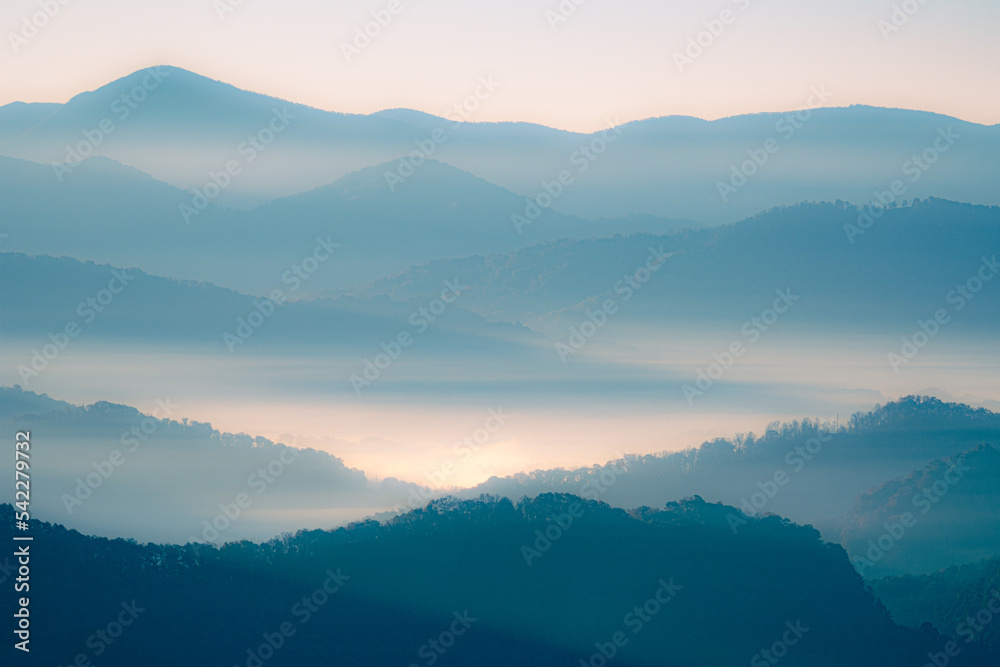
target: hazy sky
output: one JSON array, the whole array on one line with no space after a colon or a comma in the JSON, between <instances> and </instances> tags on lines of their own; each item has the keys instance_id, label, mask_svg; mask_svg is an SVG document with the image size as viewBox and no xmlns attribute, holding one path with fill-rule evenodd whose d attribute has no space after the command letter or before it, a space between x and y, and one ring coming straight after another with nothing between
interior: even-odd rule
<instances>
[{"instance_id":1,"label":"hazy sky","mask_svg":"<svg viewBox=\"0 0 1000 667\"><path fill-rule=\"evenodd\" d=\"M607 126L609 121L677 114L715 118L747 112L785 110L806 104L811 86L825 85L832 94L829 107L859 103L935 111L986 124L1000 123L1000 39L1000 4L995 0L709 0L504 0L500 2L460 2L456 0L367 0L354 2L221 0L6 0L0 10L4 41L0 51L0 105L16 100L60 102L145 66L167 63L253 90L331 110L360 113L401 106L440 114L475 91L480 76L491 76L501 84L470 118L474 120L525 120L578 131ZM341 50L372 17L373 10L392 20L349 62ZM728 24L715 23L717 35L703 34L704 51L680 71L673 57L726 9ZM894 3L917 11L895 30L888 33ZM44 25L35 34L23 24L35 14ZM576 10L563 21L551 25L561 6ZM47 3L59 8L51 18L39 14Z\"/></svg>"}]
</instances>

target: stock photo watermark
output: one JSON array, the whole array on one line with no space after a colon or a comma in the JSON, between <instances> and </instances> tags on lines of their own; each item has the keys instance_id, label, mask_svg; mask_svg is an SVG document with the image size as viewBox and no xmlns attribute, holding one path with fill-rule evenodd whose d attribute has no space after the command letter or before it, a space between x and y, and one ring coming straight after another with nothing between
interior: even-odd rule
<instances>
[{"instance_id":1,"label":"stock photo watermark","mask_svg":"<svg viewBox=\"0 0 1000 667\"><path fill-rule=\"evenodd\" d=\"M400 158L393 171L385 170L383 176L391 192L395 192L398 187L415 174L417 169L434 156L439 147L451 139L447 129L438 127L431 131L427 137L413 141L417 149ZM454 129L470 119L480 106L494 94L501 84L491 76L481 76L474 91L446 111L444 117L453 121L450 129Z\"/></svg>"},{"instance_id":2,"label":"stock photo watermark","mask_svg":"<svg viewBox=\"0 0 1000 667\"><path fill-rule=\"evenodd\" d=\"M817 430L816 435L807 439L805 443L789 449L784 456L784 460L789 469L778 468L770 478L755 483L758 490L747 496L740 497L740 509L747 518L763 511L770 501L776 497L782 488L788 485L797 473L801 472L808 463L818 456L833 437L831 424L824 422ZM726 520L733 534L737 534L740 527L749 523L746 519L733 513L727 513Z\"/></svg>"},{"instance_id":3,"label":"stock photo watermark","mask_svg":"<svg viewBox=\"0 0 1000 667\"><path fill-rule=\"evenodd\" d=\"M751 667L766 667L776 664L788 654L790 648L796 645L810 629L802 625L802 620L797 620L793 623L789 620L785 625L786 629L780 639L771 644L768 648L762 650L753 656L750 661Z\"/></svg>"},{"instance_id":4,"label":"stock photo watermark","mask_svg":"<svg viewBox=\"0 0 1000 667\"><path fill-rule=\"evenodd\" d=\"M131 602L124 601L120 603L121 611L116 614L115 618L102 627L98 629L85 640L85 646L91 650L94 658L99 658L106 653L113 644L125 634L127 628L133 625L146 608L138 606L137 602L134 598ZM93 664L89 653L81 652L75 656L72 662L65 667L88 667Z\"/></svg>"},{"instance_id":5,"label":"stock photo watermark","mask_svg":"<svg viewBox=\"0 0 1000 667\"><path fill-rule=\"evenodd\" d=\"M82 324L75 319L67 321L61 330L47 335L50 342L31 350L32 355L29 365L19 364L17 370L22 381L27 386L31 378L37 377L66 350L72 340L79 336L83 330L83 325L91 324L114 301L116 296L124 291L135 277L127 274L125 269L111 269L111 277L106 286L79 303L75 310L82 320Z\"/></svg>"},{"instance_id":6,"label":"stock photo watermark","mask_svg":"<svg viewBox=\"0 0 1000 667\"><path fill-rule=\"evenodd\" d=\"M37 5L40 10L28 15L22 16L20 21L21 25L18 32L8 32L8 39L12 49L15 54L39 34L62 10L72 0L38 0Z\"/></svg>"},{"instance_id":7,"label":"stock photo watermark","mask_svg":"<svg viewBox=\"0 0 1000 667\"><path fill-rule=\"evenodd\" d=\"M812 111L826 104L832 94L823 84L817 89L814 85L804 107L785 114L776 123L774 129L775 135L768 138L757 148L748 149L746 153L749 159L730 166L730 178L726 181L717 181L716 186L721 199L725 203L742 188L770 161L771 157L781 151L782 145L780 140L789 141L814 117Z\"/></svg>"},{"instance_id":8,"label":"stock photo watermark","mask_svg":"<svg viewBox=\"0 0 1000 667\"><path fill-rule=\"evenodd\" d=\"M578 325L570 326L567 341L555 343L555 349L563 363L567 362L569 356L574 355L607 324L608 318L619 312L619 304L613 297L602 301L597 309L585 308L586 319ZM662 245L659 249L649 247L649 256L644 263L625 276L614 285L613 293L620 297L622 303L629 301L652 277L673 253L664 253Z\"/></svg>"},{"instance_id":9,"label":"stock photo watermark","mask_svg":"<svg viewBox=\"0 0 1000 667\"><path fill-rule=\"evenodd\" d=\"M679 73L683 73L685 68L694 64L707 50L711 48L730 26L734 25L738 19L739 13L727 8L720 11L716 17L704 20L702 24L704 29L688 37L685 48L681 51L674 51L673 60ZM747 10L752 5L752 0L731 0L740 12Z\"/></svg>"},{"instance_id":10,"label":"stock photo watermark","mask_svg":"<svg viewBox=\"0 0 1000 667\"><path fill-rule=\"evenodd\" d=\"M854 244L857 237L862 235L882 217L887 209L897 204L897 199L903 197L907 192L910 185L902 179L895 179L889 184L888 189L873 191L874 200L862 209L855 223L844 223L843 229L850 243ZM940 160L942 156L952 149L961 136L949 126L937 130L938 135L925 149L904 162L901 168L902 174L908 177L909 184L916 183Z\"/></svg>"},{"instance_id":11,"label":"stock photo watermark","mask_svg":"<svg viewBox=\"0 0 1000 667\"><path fill-rule=\"evenodd\" d=\"M150 416L146 416L139 424L134 424L120 436L120 442L124 449L112 449L107 457L99 461L93 461L91 467L95 470L82 477L75 478L76 486L72 494L63 493L61 499L68 513L73 514L76 508L82 505L113 476L117 469L125 464L127 457L124 452L133 453L155 433L163 422L169 419L179 408L168 399L156 399L157 407Z\"/></svg>"},{"instance_id":12,"label":"stock photo watermark","mask_svg":"<svg viewBox=\"0 0 1000 667\"><path fill-rule=\"evenodd\" d=\"M456 611L451 614L454 618L446 629L441 632L437 637L429 640L418 649L417 656L423 659L423 664L429 667L435 664L449 649L455 645L456 641L466 633L478 619L471 616L467 609L460 613ZM410 663L409 667L420 667L419 663Z\"/></svg>"},{"instance_id":13,"label":"stock photo watermark","mask_svg":"<svg viewBox=\"0 0 1000 667\"><path fill-rule=\"evenodd\" d=\"M693 405L695 398L703 396L746 352L749 345L756 343L801 297L791 294L791 287L784 290L776 290L777 297L769 308L764 309L759 316L752 317L740 327L740 333L749 340L745 343L739 339L735 340L722 352L713 353L714 362L703 368L697 370L697 379L694 384L686 384L681 388L689 405Z\"/></svg>"},{"instance_id":14,"label":"stock photo watermark","mask_svg":"<svg viewBox=\"0 0 1000 667\"><path fill-rule=\"evenodd\" d=\"M586 4L587 0L561 0L554 9L547 9L545 12L545 18L553 32L557 31L558 27L574 16L579 8Z\"/></svg>"},{"instance_id":15,"label":"stock photo watermark","mask_svg":"<svg viewBox=\"0 0 1000 667\"><path fill-rule=\"evenodd\" d=\"M457 277L453 280L446 280L439 296L412 313L407 321L415 331L401 330L392 340L379 344L382 351L371 358L364 358L364 369L360 374L354 373L348 378L356 395L360 396L363 389L372 386L390 366L402 356L406 349L414 343L415 337L427 331L430 327L462 293L472 288L467 285L460 285Z\"/></svg>"},{"instance_id":16,"label":"stock photo watermark","mask_svg":"<svg viewBox=\"0 0 1000 667\"><path fill-rule=\"evenodd\" d=\"M893 4L888 18L880 18L877 22L877 27L884 40L889 40L891 35L898 32L910 22L930 0L905 0L898 4Z\"/></svg>"},{"instance_id":17,"label":"stock photo watermark","mask_svg":"<svg viewBox=\"0 0 1000 667\"><path fill-rule=\"evenodd\" d=\"M667 581L661 578L657 583L659 587L651 597L641 604L635 607L623 617L622 624L631 631L631 635L636 635L642 631L676 596L684 588L680 585L674 583L672 577ZM624 630L618 630L611 635L608 642L595 642L596 651L587 658L578 660L580 667L605 667L608 661L614 658L618 652L629 644L630 638Z\"/></svg>"},{"instance_id":18,"label":"stock photo watermark","mask_svg":"<svg viewBox=\"0 0 1000 667\"><path fill-rule=\"evenodd\" d=\"M255 492L254 497L245 492L238 493L231 502L225 502L218 505L220 512L210 519L203 520L200 538L190 534L188 542L196 545L209 543L218 545L220 537L254 504L255 498L266 492L299 456L298 450L290 447L283 447L279 455L269 461L266 466L259 467L247 479L246 485Z\"/></svg>"},{"instance_id":19,"label":"stock photo watermark","mask_svg":"<svg viewBox=\"0 0 1000 667\"><path fill-rule=\"evenodd\" d=\"M954 635L963 639L966 644L970 644L988 628L1000 614L1000 590L994 588L991 592L991 597L984 601L983 607L972 616L968 616L954 627ZM943 646L941 651L927 653L928 662L922 667L946 667L952 662L952 658L958 657L962 651L962 647L957 641L952 639Z\"/></svg>"},{"instance_id":20,"label":"stock photo watermark","mask_svg":"<svg viewBox=\"0 0 1000 667\"><path fill-rule=\"evenodd\" d=\"M178 205L179 212L186 225L190 224L192 220L208 207L211 202L226 190L243 171L244 167L254 161L275 139L278 135L285 131L296 116L286 109L272 109L272 116L268 122L255 133L249 135L234 149L239 158L229 160L217 171L209 170L207 179L203 185L192 190L192 198L190 204L182 203Z\"/></svg>"},{"instance_id":21,"label":"stock photo watermark","mask_svg":"<svg viewBox=\"0 0 1000 667\"><path fill-rule=\"evenodd\" d=\"M316 244L311 252L281 275L281 282L289 287L287 292L280 288L272 290L268 298L262 297L254 300L254 307L247 315L237 317L235 330L222 333L222 339L230 354L234 354L238 346L247 342L269 319L275 315L279 307L287 302L289 294L298 291L302 286L324 263L330 259L335 251L340 248L340 244L332 241L332 237L328 235L325 239L321 237L316 237Z\"/></svg>"},{"instance_id":22,"label":"stock photo watermark","mask_svg":"<svg viewBox=\"0 0 1000 667\"><path fill-rule=\"evenodd\" d=\"M952 306L951 311L945 308L938 308L928 320L918 320L915 331L911 335L902 337L899 351L887 353L887 360L894 373L898 374L900 367L909 363L938 335L943 327L952 321L952 315L961 312L976 296L1000 271L1000 265L995 255L991 258L983 257L977 272L963 283L958 284L946 294L945 301Z\"/></svg>"},{"instance_id":23,"label":"stock photo watermark","mask_svg":"<svg viewBox=\"0 0 1000 667\"><path fill-rule=\"evenodd\" d=\"M352 577L341 572L341 567L335 570L327 569L325 573L326 577L321 585L294 603L288 613L301 627L308 623ZM262 667L264 663L273 658L300 629L290 620L282 621L273 631L266 631L261 635L262 641L259 645L246 648L245 667Z\"/></svg>"},{"instance_id":24,"label":"stock photo watermark","mask_svg":"<svg viewBox=\"0 0 1000 667\"><path fill-rule=\"evenodd\" d=\"M482 426L477 428L454 443L451 451L456 457L447 459L435 470L425 474L433 486L420 486L411 489L406 505L396 505L393 510L397 515L404 510L414 510L422 507L438 493L450 478L484 446L489 443L493 436L500 431L510 417L501 408L489 409Z\"/></svg>"},{"instance_id":25,"label":"stock photo watermark","mask_svg":"<svg viewBox=\"0 0 1000 667\"><path fill-rule=\"evenodd\" d=\"M576 182L576 175L569 169L563 169L551 180L543 180L539 183L543 189L533 198L526 198L524 212L511 214L511 221L518 234L522 233L524 228L533 224L541 215L543 210L548 209ZM623 133L619 121L615 119L610 127L599 133L587 143L580 146L569 157L570 166L575 167L577 174L583 174L594 164Z\"/></svg>"},{"instance_id":26,"label":"stock photo watermark","mask_svg":"<svg viewBox=\"0 0 1000 667\"><path fill-rule=\"evenodd\" d=\"M527 566L531 567L534 560L540 558L552 548L574 524L575 520L581 518L584 514L583 505L579 502L573 502L568 506L567 511L548 517L546 526L544 530L536 529L534 533L535 540L530 544L521 544L520 552ZM596 502L614 486L620 476L628 472L623 468L612 466L605 466L596 478L588 479L581 487L578 494L582 497Z\"/></svg>"},{"instance_id":27,"label":"stock photo watermark","mask_svg":"<svg viewBox=\"0 0 1000 667\"><path fill-rule=\"evenodd\" d=\"M891 517L882 526L884 532L875 539L868 540L866 550L863 556L855 556L851 559L862 578L866 571L880 561L900 543L908 530L918 525L918 516L912 512L902 512ZM914 509L919 511L919 515L926 515L947 496L951 489L962 480L965 474L971 469L959 463L944 459L949 466L940 479L936 480L911 497L911 503Z\"/></svg>"},{"instance_id":28,"label":"stock photo watermark","mask_svg":"<svg viewBox=\"0 0 1000 667\"><path fill-rule=\"evenodd\" d=\"M115 132L118 126L114 123L116 118L118 122L124 121L138 108L169 74L160 67L149 69L139 85L135 86L115 99L108 109L115 117L105 116L93 128L82 131L83 139L74 146L67 144L64 162L55 162L51 165L59 183L88 157L94 154L97 148L102 145L107 137Z\"/></svg>"},{"instance_id":29,"label":"stock photo watermark","mask_svg":"<svg viewBox=\"0 0 1000 667\"><path fill-rule=\"evenodd\" d=\"M340 50L348 65L365 50L382 34L383 30L387 29L411 2L407 0L389 0L383 8L370 11L371 19L363 24L355 27L353 39L349 42L343 40L340 44Z\"/></svg>"},{"instance_id":30,"label":"stock photo watermark","mask_svg":"<svg viewBox=\"0 0 1000 667\"><path fill-rule=\"evenodd\" d=\"M234 11L243 4L244 0L213 0L212 5L220 22L226 20L226 15Z\"/></svg>"}]
</instances>

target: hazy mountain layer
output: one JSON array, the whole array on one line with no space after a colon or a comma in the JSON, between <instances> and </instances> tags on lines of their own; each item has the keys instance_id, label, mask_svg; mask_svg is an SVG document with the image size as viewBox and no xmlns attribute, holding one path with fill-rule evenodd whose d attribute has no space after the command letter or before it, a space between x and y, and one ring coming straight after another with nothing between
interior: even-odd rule
<instances>
[{"instance_id":1,"label":"hazy mountain layer","mask_svg":"<svg viewBox=\"0 0 1000 667\"><path fill-rule=\"evenodd\" d=\"M533 199L562 181L567 184L552 205L557 210L586 217L611 217L640 213L713 223L734 221L770 207L803 201L843 199L860 205L892 191L895 181L901 198L936 196L980 204L1000 204L996 191L1000 129L925 112L867 107L825 108L839 103L833 90L802 91L812 109L740 116L711 121L675 116L626 123L608 118L608 130L591 134L572 133L524 123L482 123L450 113L447 118L406 110L390 110L366 116L328 112L249 92L171 66L139 71L58 105L11 104L0 109L0 154L49 164L91 154L111 157L183 189L205 188L215 174L233 174L216 199L246 205L323 186L356 169L396 160L396 174L431 156ZM471 89L485 106L504 82L481 81ZM392 179L382 178L386 192Z\"/></svg>"},{"instance_id":2,"label":"hazy mountain layer","mask_svg":"<svg viewBox=\"0 0 1000 667\"><path fill-rule=\"evenodd\" d=\"M996 653L1000 648L1000 623L996 622L1000 613L1000 556L960 566L948 568L932 574L889 577L872 582L872 591L888 608L897 623L913 627L928 623L963 646L969 644L986 647Z\"/></svg>"},{"instance_id":3,"label":"hazy mountain layer","mask_svg":"<svg viewBox=\"0 0 1000 667\"><path fill-rule=\"evenodd\" d=\"M640 305L623 309L614 319L668 326L691 321L703 328L723 321L737 326L771 304L777 290L788 290L795 299L789 318L797 325L813 324L855 334L887 327L909 334L919 321L931 320L943 308L947 330L990 330L1000 310L1000 266L995 258L1000 247L1000 208L976 207L932 199L911 206L887 210L865 230L856 225L865 212L842 204L806 204L770 211L732 225L665 236L639 235L623 238L561 242L535 246L511 253L434 262L378 282L356 293L408 298L430 293L444 275L457 275L470 286L468 306L492 319L526 322L539 329L565 335L565 329L585 319L587 310L599 309L603 301L635 290ZM669 255L652 276L640 275L641 291L627 278L642 268L651 248Z\"/></svg>"},{"instance_id":4,"label":"hazy mountain layer","mask_svg":"<svg viewBox=\"0 0 1000 667\"><path fill-rule=\"evenodd\" d=\"M863 494L845 519L845 526L840 542L845 546L862 575L869 578L891 574L934 572L946 567L1000 554L1000 526L995 519L1000 497L997 481L1000 477L1000 441L993 439L990 444L984 444L969 452L935 461L904 478L890 481Z\"/></svg>"},{"instance_id":5,"label":"hazy mountain layer","mask_svg":"<svg viewBox=\"0 0 1000 667\"><path fill-rule=\"evenodd\" d=\"M524 216L524 198L446 164L429 160L395 193L385 188L382 170L376 166L349 174L326 186L270 202L250 212L217 207L215 199L192 195L107 158L89 158L64 177L55 176L48 166L0 156L0 196L4 203L5 249L36 254L67 254L79 259L137 267L169 277L202 280L265 296L289 268L311 261L319 238L336 247L313 271L305 291L359 286L431 260L510 251L554 239L604 237L642 232L659 234L699 226L691 222L642 216L593 221L542 209L534 210L530 219ZM514 224L513 215L519 215L525 222Z\"/></svg>"}]
</instances>

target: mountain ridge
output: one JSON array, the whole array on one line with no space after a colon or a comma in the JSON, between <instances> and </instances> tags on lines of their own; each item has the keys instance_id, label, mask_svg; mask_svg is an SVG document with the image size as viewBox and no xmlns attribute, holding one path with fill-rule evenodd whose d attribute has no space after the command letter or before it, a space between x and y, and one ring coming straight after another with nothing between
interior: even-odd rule
<instances>
[{"instance_id":1,"label":"mountain ridge","mask_svg":"<svg viewBox=\"0 0 1000 667\"><path fill-rule=\"evenodd\" d=\"M90 148L185 190L205 184L205 175L225 167L245 138L264 131L275 108L294 117L259 158L220 194L219 202L244 207L328 184L353 170L395 159L428 145L434 129L440 132L433 156L530 199L593 147L571 186L552 204L555 210L585 218L646 214L716 224L740 219L771 206L812 199L866 201L888 175L932 144L939 129L952 127L962 140L947 150L947 167L929 169L907 186L909 198L936 196L982 204L1000 204L992 187L998 168L994 156L1000 149L998 128L926 112L855 105L741 115L712 120L667 115L615 125L614 132L573 133L535 124L452 121L422 111L389 109L366 114L342 114L262 95L177 68L168 68L162 81L146 80L149 70L140 70L53 108L0 107L0 118L20 115L34 119L0 126L0 154L48 163L66 160L67 147L76 146L106 118L115 128ZM717 185L735 180L749 156L757 155L757 164L750 162L751 177L723 198ZM778 141L772 153L759 153L769 140Z\"/></svg>"}]
</instances>

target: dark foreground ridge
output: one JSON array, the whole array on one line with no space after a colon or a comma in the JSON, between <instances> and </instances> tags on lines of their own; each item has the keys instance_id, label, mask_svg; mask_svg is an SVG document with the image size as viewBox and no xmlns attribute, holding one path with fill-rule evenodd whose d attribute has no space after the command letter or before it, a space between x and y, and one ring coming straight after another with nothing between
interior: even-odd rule
<instances>
[{"instance_id":1,"label":"dark foreground ridge","mask_svg":"<svg viewBox=\"0 0 1000 667\"><path fill-rule=\"evenodd\" d=\"M916 631L897 626L864 585L841 547L822 542L818 532L772 515L730 528L737 509L695 497L657 509L645 507L629 512L567 494L546 494L517 504L487 495L471 501L441 500L384 524L371 521L336 530L284 535L264 544L232 543L222 547L156 545L88 537L54 524L33 522L31 604L33 664L71 664L130 665L494 665L710 665L767 664L780 655L782 665L920 666L944 650L949 641L928 626ZM977 648L963 646L948 665L995 665ZM2 538L9 543L14 508L1 505Z\"/></svg>"}]
</instances>

